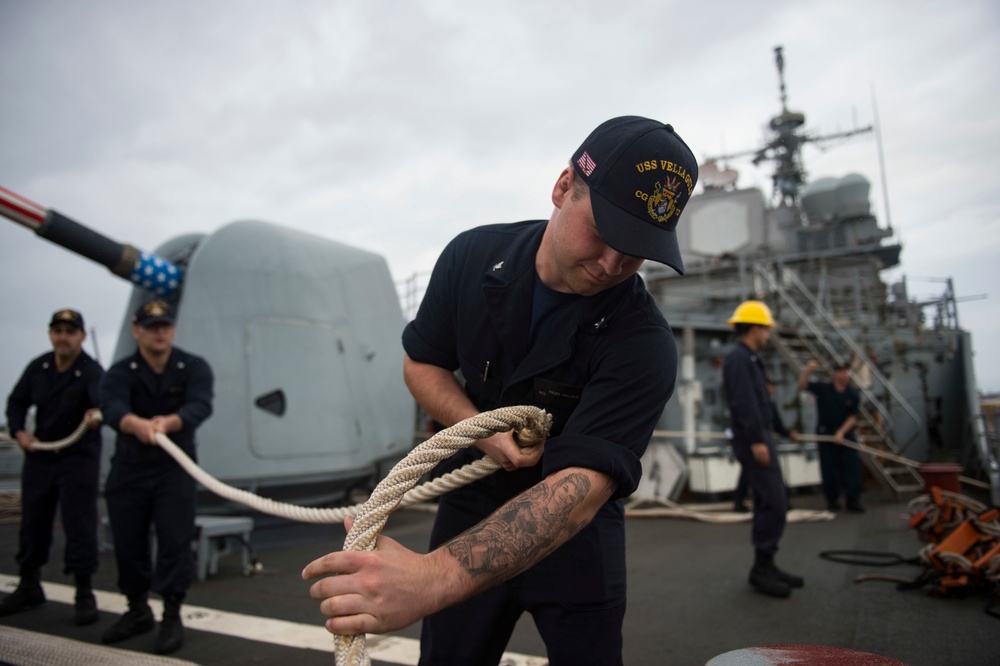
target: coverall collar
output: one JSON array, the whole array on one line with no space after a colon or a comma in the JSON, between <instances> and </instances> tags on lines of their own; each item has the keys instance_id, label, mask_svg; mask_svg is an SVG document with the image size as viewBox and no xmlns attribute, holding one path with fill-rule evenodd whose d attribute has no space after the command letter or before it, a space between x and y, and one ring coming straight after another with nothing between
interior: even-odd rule
<instances>
[{"instance_id":1,"label":"coverall collar","mask_svg":"<svg viewBox=\"0 0 1000 666\"><path fill-rule=\"evenodd\" d=\"M552 323L548 330L566 332L565 335L545 336L539 339L531 350L527 349L536 272L535 259L547 223L542 223L533 233L520 235L512 244L499 250L497 256L492 258L482 278L482 288L490 319L508 356L517 366L509 380L511 384L545 371L566 361L573 353L575 337L580 334L598 335L607 328L615 313L640 279L636 275L611 288L589 297L583 297L570 307L556 313L557 321Z\"/></svg>"}]
</instances>

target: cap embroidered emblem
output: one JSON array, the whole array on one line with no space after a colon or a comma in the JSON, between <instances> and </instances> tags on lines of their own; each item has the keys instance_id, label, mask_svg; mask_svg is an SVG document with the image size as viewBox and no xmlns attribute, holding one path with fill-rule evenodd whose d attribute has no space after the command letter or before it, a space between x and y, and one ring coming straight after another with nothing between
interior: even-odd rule
<instances>
[{"instance_id":1,"label":"cap embroidered emblem","mask_svg":"<svg viewBox=\"0 0 1000 666\"><path fill-rule=\"evenodd\" d=\"M578 160L577 163L584 175L588 177L592 174L597 165L587 152L584 152Z\"/></svg>"},{"instance_id":2,"label":"cap embroidered emblem","mask_svg":"<svg viewBox=\"0 0 1000 666\"><path fill-rule=\"evenodd\" d=\"M650 216L658 222L665 222L678 213L675 203L675 199L682 184L679 178L670 177L654 184L654 193L649 197L647 206Z\"/></svg>"},{"instance_id":3,"label":"cap embroidered emblem","mask_svg":"<svg viewBox=\"0 0 1000 666\"><path fill-rule=\"evenodd\" d=\"M144 313L152 317L157 317L164 316L167 312L168 307L163 301L153 301L145 305L144 309Z\"/></svg>"},{"instance_id":4,"label":"cap embroidered emblem","mask_svg":"<svg viewBox=\"0 0 1000 666\"><path fill-rule=\"evenodd\" d=\"M504 261L501 261L494 265L492 270L494 271L494 272L499 270L503 267Z\"/></svg>"}]
</instances>

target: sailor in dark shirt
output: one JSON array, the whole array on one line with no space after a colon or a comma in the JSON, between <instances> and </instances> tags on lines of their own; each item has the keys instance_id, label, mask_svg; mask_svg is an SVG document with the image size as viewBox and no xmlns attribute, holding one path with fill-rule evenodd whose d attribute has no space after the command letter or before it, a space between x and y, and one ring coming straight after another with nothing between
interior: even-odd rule
<instances>
[{"instance_id":1,"label":"sailor in dark shirt","mask_svg":"<svg viewBox=\"0 0 1000 666\"><path fill-rule=\"evenodd\" d=\"M809 380L811 373L819 367L819 363L811 359L800 375L798 386L800 391L808 391L816 397L817 413L817 434L833 436L835 442L823 441L817 443L823 491L830 511L840 510L839 496L844 493L847 511L859 513L865 511L859 500L862 489L862 473L860 459L857 450L841 445L844 440L856 441L854 427L857 422L860 399L858 393L850 385L850 373L847 363L835 363L832 368L832 382L814 382Z\"/></svg>"},{"instance_id":2,"label":"sailor in dark shirt","mask_svg":"<svg viewBox=\"0 0 1000 666\"><path fill-rule=\"evenodd\" d=\"M214 377L207 361L172 345L176 332L173 306L156 299L140 306L133 317L132 333L137 342L137 352L110 367L101 385L101 406L106 423L118 431L115 451L104 490L114 539L119 588L128 599L129 610L101 636L103 643L114 643L153 629L155 622L147 600L150 589L163 597L164 607L160 630L155 645L156 653L165 654L179 650L184 640L179 608L193 579L194 565L191 545L195 530L195 480L166 452L157 445L157 434L165 434L196 461L195 430L211 415ZM155 571L151 565L149 528L154 527L157 541Z\"/></svg>"},{"instance_id":3,"label":"sailor in dark shirt","mask_svg":"<svg viewBox=\"0 0 1000 666\"><path fill-rule=\"evenodd\" d=\"M48 328L53 350L33 360L27 367L8 398L6 414L9 430L25 453L21 479L22 511L17 559L21 579L16 590L0 602L0 616L44 603L45 598L40 582L40 569L49 559L55 513L58 506L66 538L64 573L74 575L76 587L74 610L76 625L86 625L98 621L96 601L91 589L91 578L98 568L97 511L101 442L99 430L98 389L104 369L81 348L86 336L82 314L66 308L53 314ZM69 437L84 420L88 428L77 442L56 451L35 450L34 442L54 442ZM30 406L36 407L34 434L27 432L26 417Z\"/></svg>"},{"instance_id":4,"label":"sailor in dark shirt","mask_svg":"<svg viewBox=\"0 0 1000 666\"><path fill-rule=\"evenodd\" d=\"M481 227L459 234L440 255L416 319L404 330L404 379L420 405L438 422L449 426L483 411L521 403L543 407L555 417L544 448L521 449L509 432L485 438L441 464L439 472L488 453L504 470L442 496L427 556L376 548L367 561L385 563L366 576L335 576L318 581L311 590L336 633L394 630L424 616L420 664L497 664L519 616L531 613L553 664L620 664L626 596L623 499L633 492L641 476L640 459L675 384L677 353L672 333L637 273L645 258L683 270L674 227L698 175L694 156L670 125L644 118L624 117L607 121L592 132L557 179L549 197L556 208L549 219ZM306 566L306 579L341 572L356 553L333 553ZM374 582L364 590L351 588L367 577Z\"/></svg>"}]
</instances>

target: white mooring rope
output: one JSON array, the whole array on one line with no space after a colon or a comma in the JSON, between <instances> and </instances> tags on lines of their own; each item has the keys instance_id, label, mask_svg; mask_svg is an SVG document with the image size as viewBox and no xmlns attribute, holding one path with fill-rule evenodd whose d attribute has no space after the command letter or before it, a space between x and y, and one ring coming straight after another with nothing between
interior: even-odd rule
<instances>
[{"instance_id":1,"label":"white mooring rope","mask_svg":"<svg viewBox=\"0 0 1000 666\"><path fill-rule=\"evenodd\" d=\"M538 445L548 434L552 417L543 410L532 406L512 406L481 413L437 433L411 450L376 487L367 501L362 504L332 509L320 509L281 503L225 484L203 470L182 450L163 433L157 433L156 442L188 473L205 488L225 499L241 503L263 513L303 522L318 523L334 523L343 521L347 516L355 516L355 521L345 540L344 550L373 550L378 535L391 512L397 508L425 501L484 477L501 467L487 456L414 489L414 484L438 463L479 440L500 432L515 430L519 444L524 448ZM337 666L369 666L371 662L366 649L364 634L350 636L335 636L335 657ZM69 437L52 443L34 442L33 448L39 450L57 450L77 442L86 430L86 424L82 423Z\"/></svg>"},{"instance_id":2,"label":"white mooring rope","mask_svg":"<svg viewBox=\"0 0 1000 666\"><path fill-rule=\"evenodd\" d=\"M32 442L32 451L56 451L68 447L80 440L88 428L85 418L70 435L62 439L52 442L46 442L36 441ZM18 441L12 437L5 437L7 441L16 443ZM98 414L98 420L100 420L99 412Z\"/></svg>"},{"instance_id":3,"label":"white mooring rope","mask_svg":"<svg viewBox=\"0 0 1000 666\"><path fill-rule=\"evenodd\" d=\"M547 435L551 422L551 416L539 408L528 406L517 406L497 409L477 415L439 432L413 449L376 487L368 501L362 505L345 540L344 550L373 550L376 539L389 514L400 504L400 500L421 476L440 461L451 456L455 452L497 432L517 430L519 443L527 447L541 442ZM335 636L335 654L337 666L369 666L370 660L367 653L364 634L349 636Z\"/></svg>"}]
</instances>

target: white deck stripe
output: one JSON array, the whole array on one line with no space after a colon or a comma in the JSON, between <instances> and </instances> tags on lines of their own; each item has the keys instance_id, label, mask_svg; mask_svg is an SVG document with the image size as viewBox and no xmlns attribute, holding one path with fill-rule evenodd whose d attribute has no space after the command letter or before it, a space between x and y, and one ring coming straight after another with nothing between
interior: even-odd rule
<instances>
[{"instance_id":1,"label":"white deck stripe","mask_svg":"<svg viewBox=\"0 0 1000 666\"><path fill-rule=\"evenodd\" d=\"M334 649L332 635L321 626L272 619L184 604L182 610L184 626L191 629L301 649L308 649L333 653ZM389 635L368 635L366 640L369 656L374 660L408 666L417 665L419 657L419 640ZM127 599L119 593L95 590L99 610L123 614L127 609ZM75 588L68 585L43 581L43 586L47 599L61 603L73 604ZM544 666L549 662L545 658L506 652L503 657L505 666ZM0 587L11 590L17 585L18 577L0 574ZM158 618L162 612L162 601L151 597L149 604Z\"/></svg>"}]
</instances>

